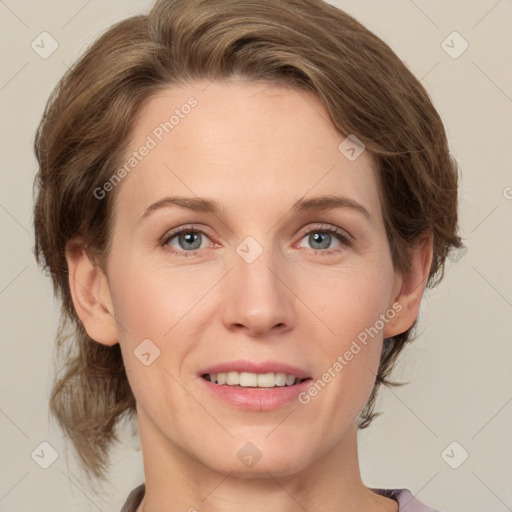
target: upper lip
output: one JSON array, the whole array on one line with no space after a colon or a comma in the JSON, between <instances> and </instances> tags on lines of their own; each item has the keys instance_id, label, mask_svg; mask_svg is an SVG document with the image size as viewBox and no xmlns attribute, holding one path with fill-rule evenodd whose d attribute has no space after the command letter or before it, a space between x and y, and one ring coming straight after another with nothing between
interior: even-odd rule
<instances>
[{"instance_id":1,"label":"upper lip","mask_svg":"<svg viewBox=\"0 0 512 512\"><path fill-rule=\"evenodd\" d=\"M217 364L201 370L199 373L201 377L206 374L219 373L226 373L231 371L240 372L245 372L261 374L272 373L282 373L288 375L293 375L300 379L305 379L310 377L309 373L305 370L288 364L277 361L273 361L255 362L247 360L238 360Z\"/></svg>"}]
</instances>

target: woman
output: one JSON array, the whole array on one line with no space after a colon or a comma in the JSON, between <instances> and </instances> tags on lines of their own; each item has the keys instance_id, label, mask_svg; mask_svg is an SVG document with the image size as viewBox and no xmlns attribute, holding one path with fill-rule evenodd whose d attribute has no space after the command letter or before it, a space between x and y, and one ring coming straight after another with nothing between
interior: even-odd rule
<instances>
[{"instance_id":1,"label":"woman","mask_svg":"<svg viewBox=\"0 0 512 512\"><path fill-rule=\"evenodd\" d=\"M90 476L104 478L116 425L124 416L137 417L144 462L145 483L131 493L122 511L198 510L349 511L430 511L406 489L370 489L360 480L356 432L371 425L377 389L388 380L397 357L412 335L424 289L440 281L447 252L462 245L457 233L457 167L449 152L443 125L425 90L387 45L341 10L317 0L159 0L148 16L131 17L108 30L65 75L49 101L34 144L39 165L35 211L36 257L50 272L64 309L59 341L69 340L71 348L51 396L50 409L68 435Z\"/></svg>"}]
</instances>

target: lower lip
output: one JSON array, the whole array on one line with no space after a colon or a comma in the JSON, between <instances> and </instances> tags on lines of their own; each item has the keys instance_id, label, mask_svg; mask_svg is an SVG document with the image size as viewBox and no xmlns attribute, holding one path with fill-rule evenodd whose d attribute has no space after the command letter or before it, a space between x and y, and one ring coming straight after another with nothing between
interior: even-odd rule
<instances>
[{"instance_id":1,"label":"lower lip","mask_svg":"<svg viewBox=\"0 0 512 512\"><path fill-rule=\"evenodd\" d=\"M312 379L307 379L296 385L270 388L246 388L215 384L201 377L199 379L204 383L209 391L216 397L239 409L257 411L269 411L277 409L292 402L297 400L298 395L309 387Z\"/></svg>"}]
</instances>

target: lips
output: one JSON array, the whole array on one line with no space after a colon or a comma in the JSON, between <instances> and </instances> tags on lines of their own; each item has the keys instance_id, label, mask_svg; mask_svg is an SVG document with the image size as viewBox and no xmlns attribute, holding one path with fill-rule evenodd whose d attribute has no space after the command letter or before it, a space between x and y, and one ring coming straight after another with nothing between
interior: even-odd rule
<instances>
[{"instance_id":1,"label":"lips","mask_svg":"<svg viewBox=\"0 0 512 512\"><path fill-rule=\"evenodd\" d=\"M297 396L308 388L312 379L309 372L301 368L278 362L266 362L258 363L247 361L233 361L202 369L199 373L200 381L206 392L223 403L238 409L261 412L274 410L296 402ZM223 383L217 383L218 379L226 381Z\"/></svg>"}]
</instances>

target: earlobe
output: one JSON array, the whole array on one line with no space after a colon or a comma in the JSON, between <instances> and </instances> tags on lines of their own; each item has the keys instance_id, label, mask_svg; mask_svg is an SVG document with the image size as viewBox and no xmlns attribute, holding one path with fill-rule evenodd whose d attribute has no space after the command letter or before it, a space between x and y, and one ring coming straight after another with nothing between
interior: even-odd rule
<instances>
[{"instance_id":1,"label":"earlobe","mask_svg":"<svg viewBox=\"0 0 512 512\"><path fill-rule=\"evenodd\" d=\"M399 311L393 319L388 322L384 329L383 333L384 337L392 337L404 332L412 326L416 320L418 315L421 302L431 266L433 253L433 242L432 235L430 234L421 237L410 251L411 259L411 268L406 272L396 276L399 292L394 294L393 304L400 304L399 308L394 306L395 311Z\"/></svg>"},{"instance_id":2,"label":"earlobe","mask_svg":"<svg viewBox=\"0 0 512 512\"><path fill-rule=\"evenodd\" d=\"M108 281L102 270L92 261L85 246L77 243L66 246L66 256L69 272L69 284L74 307L87 333L91 338L99 343L110 346L115 345L118 341L116 325Z\"/></svg>"}]
</instances>

